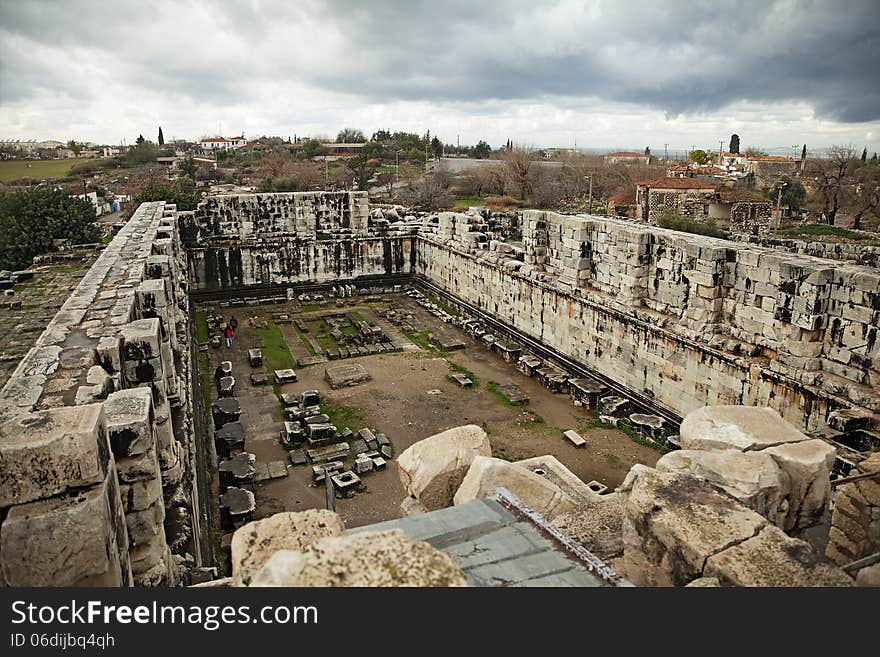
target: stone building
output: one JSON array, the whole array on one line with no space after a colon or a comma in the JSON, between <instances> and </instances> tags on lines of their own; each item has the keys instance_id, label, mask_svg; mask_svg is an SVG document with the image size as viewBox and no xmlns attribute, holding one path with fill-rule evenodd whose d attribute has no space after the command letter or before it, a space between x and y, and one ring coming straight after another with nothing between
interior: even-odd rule
<instances>
[{"instance_id":1,"label":"stone building","mask_svg":"<svg viewBox=\"0 0 880 657\"><path fill-rule=\"evenodd\" d=\"M771 188L781 177L798 175L800 171L801 161L781 156L758 156L749 158L747 165L747 171L754 176L755 185L759 189Z\"/></svg>"},{"instance_id":2,"label":"stone building","mask_svg":"<svg viewBox=\"0 0 880 657\"><path fill-rule=\"evenodd\" d=\"M772 228L771 217L771 204L759 195L745 190L722 188L717 191L714 201L709 206L708 219L713 220L721 227L729 230L730 232L761 236L770 234Z\"/></svg>"},{"instance_id":3,"label":"stone building","mask_svg":"<svg viewBox=\"0 0 880 657\"><path fill-rule=\"evenodd\" d=\"M635 203L633 197L625 194L615 194L610 197L606 204L606 212L611 216L624 217L631 218L635 216Z\"/></svg>"},{"instance_id":4,"label":"stone building","mask_svg":"<svg viewBox=\"0 0 880 657\"><path fill-rule=\"evenodd\" d=\"M711 184L689 178L678 178L667 177L636 183L636 219L657 226L665 209L670 209L685 217L701 221L709 215L709 205L714 201L715 189Z\"/></svg>"},{"instance_id":5,"label":"stone building","mask_svg":"<svg viewBox=\"0 0 880 657\"><path fill-rule=\"evenodd\" d=\"M613 152L605 155L603 159L606 164L636 164L649 165L651 157L650 154L635 152Z\"/></svg>"}]
</instances>

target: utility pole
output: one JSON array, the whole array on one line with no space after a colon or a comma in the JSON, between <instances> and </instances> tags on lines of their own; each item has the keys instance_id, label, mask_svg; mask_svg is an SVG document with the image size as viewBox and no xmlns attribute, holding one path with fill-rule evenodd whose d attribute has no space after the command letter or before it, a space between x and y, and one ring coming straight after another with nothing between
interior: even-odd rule
<instances>
[{"instance_id":1,"label":"utility pole","mask_svg":"<svg viewBox=\"0 0 880 657\"><path fill-rule=\"evenodd\" d=\"M719 165L721 164L721 160L723 151L723 145L724 141L723 140L719 140Z\"/></svg>"},{"instance_id":2,"label":"utility pole","mask_svg":"<svg viewBox=\"0 0 880 657\"><path fill-rule=\"evenodd\" d=\"M664 162L668 160L668 143L664 143Z\"/></svg>"}]
</instances>

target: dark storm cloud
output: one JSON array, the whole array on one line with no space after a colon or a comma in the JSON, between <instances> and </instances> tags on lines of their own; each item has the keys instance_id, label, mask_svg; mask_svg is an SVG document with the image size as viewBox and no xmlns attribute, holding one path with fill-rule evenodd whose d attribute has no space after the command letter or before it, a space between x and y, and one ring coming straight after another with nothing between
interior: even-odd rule
<instances>
[{"instance_id":1,"label":"dark storm cloud","mask_svg":"<svg viewBox=\"0 0 880 657\"><path fill-rule=\"evenodd\" d=\"M424 100L438 102L526 100L550 96L633 102L674 114L718 110L736 101L806 101L819 115L848 123L880 119L880 4L875 0L843 2L583 2L357 2L127 3L85 2L53 3L0 1L0 65L2 102L25 100L49 86L71 96L81 93L79 59L62 56L71 49L92 49L107 69L148 89L220 103L238 102L247 84L290 81L324 90L355 95L367 101Z\"/></svg>"}]
</instances>

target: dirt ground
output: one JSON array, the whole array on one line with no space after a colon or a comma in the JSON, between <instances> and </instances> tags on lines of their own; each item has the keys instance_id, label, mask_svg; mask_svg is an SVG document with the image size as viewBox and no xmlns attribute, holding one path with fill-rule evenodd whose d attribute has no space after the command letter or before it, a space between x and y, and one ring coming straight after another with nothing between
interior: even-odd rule
<instances>
[{"instance_id":1,"label":"dirt ground","mask_svg":"<svg viewBox=\"0 0 880 657\"><path fill-rule=\"evenodd\" d=\"M452 427L472 423L485 427L495 456L513 461L551 453L583 481L597 480L612 488L618 485L634 463L654 464L660 453L636 443L620 431L596 428L582 433L589 443L579 450L562 438L563 430L583 428L592 418L585 409L573 406L568 396L551 393L536 380L529 378L451 325L444 325L402 294L386 298L385 306L410 309L428 330L439 330L462 339L467 347L444 358L411 345L408 351L349 359L366 367L373 380L353 387L332 391L324 380L325 363L298 368L298 383L284 385L282 391L298 393L307 389L319 389L323 399L331 400L363 416L363 425L388 436L397 455L418 440ZM261 346L260 338L248 329L246 318L255 313L287 312L283 305L230 310L240 320L234 346L210 351L211 368L231 356L246 437L246 449L256 455L258 461L290 460L277 438L283 422L271 385L253 387L248 379L247 349ZM363 474L364 489L350 498L336 499L336 507L348 527L353 527L396 518L404 495L394 459L385 470ZM256 484L257 518L283 512L325 507L324 485L313 486L310 466L290 466L288 477ZM488 381L517 384L531 398L527 408L544 418L536 423L523 409L502 404L485 386ZM479 386L465 390L447 379L452 361L475 374ZM290 325L280 326L295 359L309 355ZM368 321L387 327L387 322L377 316L369 305L359 304L344 309L358 309ZM361 426L350 427L355 433ZM326 312L343 310L334 307Z\"/></svg>"}]
</instances>

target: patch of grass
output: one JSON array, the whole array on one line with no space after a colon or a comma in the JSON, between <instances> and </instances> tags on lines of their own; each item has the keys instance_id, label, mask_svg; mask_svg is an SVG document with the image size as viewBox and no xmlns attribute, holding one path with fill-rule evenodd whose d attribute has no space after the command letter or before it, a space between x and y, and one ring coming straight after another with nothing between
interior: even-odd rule
<instances>
[{"instance_id":1,"label":"patch of grass","mask_svg":"<svg viewBox=\"0 0 880 657\"><path fill-rule=\"evenodd\" d=\"M196 311L196 327L197 339L199 343L204 343L209 341L210 337L209 329L207 323L207 315L206 311Z\"/></svg>"},{"instance_id":2,"label":"patch of grass","mask_svg":"<svg viewBox=\"0 0 880 657\"><path fill-rule=\"evenodd\" d=\"M662 454L666 454L672 450L649 439L643 436L633 429L627 419L619 419L616 429L626 434L633 442L655 450ZM598 419L593 419L582 428L580 432L585 432L595 429L615 429L612 425L604 423Z\"/></svg>"},{"instance_id":3,"label":"patch of grass","mask_svg":"<svg viewBox=\"0 0 880 657\"><path fill-rule=\"evenodd\" d=\"M306 336L294 323L293 329L296 334L311 356L315 356L316 352L306 337Z\"/></svg>"},{"instance_id":4,"label":"patch of grass","mask_svg":"<svg viewBox=\"0 0 880 657\"><path fill-rule=\"evenodd\" d=\"M494 381L489 381L486 385L486 389L493 394L500 405L510 407L521 407L521 404L514 404L500 389L500 384Z\"/></svg>"},{"instance_id":5,"label":"patch of grass","mask_svg":"<svg viewBox=\"0 0 880 657\"><path fill-rule=\"evenodd\" d=\"M263 359L266 369L270 376L277 369L294 369L295 361L278 326L269 320L267 326L263 328L250 327L251 331L261 338ZM280 384L273 382L273 389L277 397L280 395Z\"/></svg>"},{"instance_id":6,"label":"patch of grass","mask_svg":"<svg viewBox=\"0 0 880 657\"><path fill-rule=\"evenodd\" d=\"M352 321L352 323L358 322L362 322L366 321L362 314L356 311L351 311L347 313L347 317Z\"/></svg>"},{"instance_id":7,"label":"patch of grass","mask_svg":"<svg viewBox=\"0 0 880 657\"><path fill-rule=\"evenodd\" d=\"M458 364L451 361L447 361L450 369L453 373L459 373L468 377L473 383L473 389L479 388L479 381L473 372L466 368ZM446 377L450 382L457 383L450 374Z\"/></svg>"},{"instance_id":8,"label":"patch of grass","mask_svg":"<svg viewBox=\"0 0 880 657\"><path fill-rule=\"evenodd\" d=\"M704 222L697 221L683 217L673 212L664 212L659 221L660 227L677 231L709 236L719 238L725 238L725 232L719 228L711 219Z\"/></svg>"},{"instance_id":9,"label":"patch of grass","mask_svg":"<svg viewBox=\"0 0 880 657\"><path fill-rule=\"evenodd\" d=\"M615 455L611 453L606 453L605 456L606 461L611 465L618 465L621 463L621 459Z\"/></svg>"},{"instance_id":10,"label":"patch of grass","mask_svg":"<svg viewBox=\"0 0 880 657\"><path fill-rule=\"evenodd\" d=\"M482 205L483 201L482 197L474 196L459 196L454 201L454 207L462 207L466 208L475 205Z\"/></svg>"},{"instance_id":11,"label":"patch of grass","mask_svg":"<svg viewBox=\"0 0 880 657\"><path fill-rule=\"evenodd\" d=\"M212 426L212 420L210 408L211 404L211 393L213 381L210 364L210 360L208 354L204 352L200 352L199 357L199 378L200 386L203 402L203 420L206 431Z\"/></svg>"},{"instance_id":12,"label":"patch of grass","mask_svg":"<svg viewBox=\"0 0 880 657\"><path fill-rule=\"evenodd\" d=\"M835 226L820 224L808 224L802 226L781 231L777 234L787 237L836 237L856 241L867 241L872 240L877 241L875 237L867 234Z\"/></svg>"},{"instance_id":13,"label":"patch of grass","mask_svg":"<svg viewBox=\"0 0 880 657\"><path fill-rule=\"evenodd\" d=\"M85 269L85 265L81 264L65 265L53 265L50 269L53 273L60 274L64 274L77 273Z\"/></svg>"},{"instance_id":14,"label":"patch of grass","mask_svg":"<svg viewBox=\"0 0 880 657\"><path fill-rule=\"evenodd\" d=\"M424 350L445 358L448 352L433 344L430 340L428 330L415 332L403 331L407 338L412 342Z\"/></svg>"},{"instance_id":15,"label":"patch of grass","mask_svg":"<svg viewBox=\"0 0 880 657\"><path fill-rule=\"evenodd\" d=\"M423 290L421 290L422 294L432 303L442 310L449 314L453 316L460 316L460 312L431 295L427 293Z\"/></svg>"},{"instance_id":16,"label":"patch of grass","mask_svg":"<svg viewBox=\"0 0 880 657\"><path fill-rule=\"evenodd\" d=\"M355 432L366 426L365 418L361 410L355 407L346 406L338 401L324 398L320 403L321 411L329 417L331 423L341 430L345 427L349 427Z\"/></svg>"},{"instance_id":17,"label":"patch of grass","mask_svg":"<svg viewBox=\"0 0 880 657\"><path fill-rule=\"evenodd\" d=\"M325 305L318 303L311 304L305 304L301 306L300 312L311 312L325 309Z\"/></svg>"},{"instance_id":18,"label":"patch of grass","mask_svg":"<svg viewBox=\"0 0 880 657\"><path fill-rule=\"evenodd\" d=\"M545 419L538 413L522 405L513 402L502 392L498 383L494 381L490 381L486 384L486 388L495 398L497 403L503 406L520 410L521 416L517 421L517 425L521 428L547 430L555 431L556 429L547 425Z\"/></svg>"},{"instance_id":19,"label":"patch of grass","mask_svg":"<svg viewBox=\"0 0 880 657\"><path fill-rule=\"evenodd\" d=\"M46 160L20 160L0 162L0 182L6 182L23 179L48 180L66 177L74 166L98 161L96 158L84 159Z\"/></svg>"}]
</instances>

